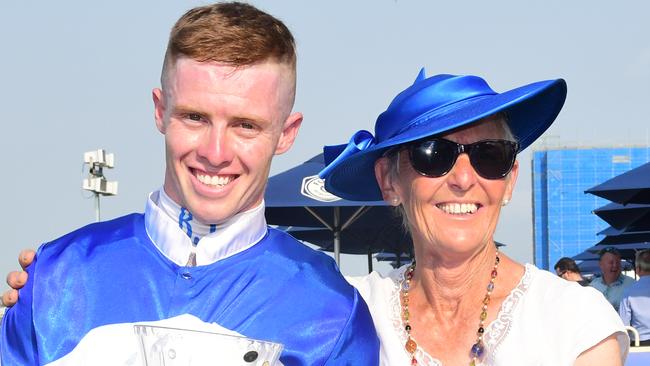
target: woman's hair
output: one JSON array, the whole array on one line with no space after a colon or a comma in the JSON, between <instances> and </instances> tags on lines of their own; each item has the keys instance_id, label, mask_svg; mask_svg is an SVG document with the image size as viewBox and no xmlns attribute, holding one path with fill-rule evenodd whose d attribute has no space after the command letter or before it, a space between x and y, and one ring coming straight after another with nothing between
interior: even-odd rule
<instances>
[{"instance_id":1,"label":"woman's hair","mask_svg":"<svg viewBox=\"0 0 650 366\"><path fill-rule=\"evenodd\" d=\"M575 261L571 258L567 257L563 257L555 264L554 268L558 274L563 273L568 271L578 273L580 273L580 270Z\"/></svg>"},{"instance_id":2,"label":"woman's hair","mask_svg":"<svg viewBox=\"0 0 650 366\"><path fill-rule=\"evenodd\" d=\"M506 112L499 112L477 121L479 124L481 121L493 119L498 125L502 134L501 138L510 141L517 142L516 138L510 129ZM408 143L393 148L385 155L389 163L389 174L395 179L399 174L399 153L402 149L402 147L408 145ZM401 217L404 229L409 232L409 227L407 217L402 204L394 208Z\"/></svg>"}]
</instances>

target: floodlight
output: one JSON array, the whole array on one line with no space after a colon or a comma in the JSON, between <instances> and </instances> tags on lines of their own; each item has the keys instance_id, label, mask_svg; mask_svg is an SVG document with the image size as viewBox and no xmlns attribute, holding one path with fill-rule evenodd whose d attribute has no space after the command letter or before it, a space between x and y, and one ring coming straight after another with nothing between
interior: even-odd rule
<instances>
[{"instance_id":1,"label":"floodlight","mask_svg":"<svg viewBox=\"0 0 650 366\"><path fill-rule=\"evenodd\" d=\"M89 174L88 178L84 179L82 183L82 189L93 192L95 196L96 220L100 222L100 204L99 200L101 195L108 196L117 195L118 183L117 181L109 181L104 177L103 170L105 168L113 169L114 165L114 154L108 154L104 149L99 149L97 150L84 153L84 164L89 165Z\"/></svg>"}]
</instances>

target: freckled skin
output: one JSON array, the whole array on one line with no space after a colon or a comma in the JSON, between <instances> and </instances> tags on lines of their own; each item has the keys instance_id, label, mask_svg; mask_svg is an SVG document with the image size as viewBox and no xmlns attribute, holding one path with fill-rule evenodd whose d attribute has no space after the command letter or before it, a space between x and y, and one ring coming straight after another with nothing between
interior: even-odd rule
<instances>
[{"instance_id":1,"label":"freckled skin","mask_svg":"<svg viewBox=\"0 0 650 366\"><path fill-rule=\"evenodd\" d=\"M231 66L214 63L203 63L180 57L165 79L163 89L153 90L156 124L160 132L165 135L166 157L165 192L176 202L190 211L199 220L205 223L218 223L260 204L263 198L271 162L273 156L287 151L292 145L302 120L301 113L291 113L295 84L293 72L289 66L271 61L235 68ZM218 177L226 185L212 185L199 182L198 174Z\"/></svg>"}]
</instances>

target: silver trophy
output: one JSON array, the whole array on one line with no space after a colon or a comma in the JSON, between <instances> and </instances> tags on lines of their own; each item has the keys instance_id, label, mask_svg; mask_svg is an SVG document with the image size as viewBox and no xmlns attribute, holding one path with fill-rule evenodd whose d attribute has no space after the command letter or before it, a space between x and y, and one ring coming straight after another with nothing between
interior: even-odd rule
<instances>
[{"instance_id":1,"label":"silver trophy","mask_svg":"<svg viewBox=\"0 0 650 366\"><path fill-rule=\"evenodd\" d=\"M134 325L135 331L140 343L141 356L146 366L191 366L214 365L253 366L274 366L281 365L279 358L283 348L282 344L264 341L233 335L184 329L144 325Z\"/></svg>"}]
</instances>

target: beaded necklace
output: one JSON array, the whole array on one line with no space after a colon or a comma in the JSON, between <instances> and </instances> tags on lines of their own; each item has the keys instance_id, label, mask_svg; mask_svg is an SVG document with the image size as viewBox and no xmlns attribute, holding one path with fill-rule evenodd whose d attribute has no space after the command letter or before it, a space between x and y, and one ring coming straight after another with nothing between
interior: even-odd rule
<instances>
[{"instance_id":1,"label":"beaded necklace","mask_svg":"<svg viewBox=\"0 0 650 366\"><path fill-rule=\"evenodd\" d=\"M483 336L484 334L484 323L487 317L487 310L491 295L494 289L494 285L497 274L497 270L500 260L498 251L497 250L495 261L490 280L486 288L487 292L482 302L482 310L480 314L476 341L470 350L470 354L471 360L469 366L475 366L479 360L481 360L484 354ZM416 264L414 261L406 271L404 275L404 280L401 289L401 302L402 318L405 324L404 328L407 334L407 340L405 344L406 351L410 354L411 360L411 365L418 365L415 355L418 345L411 336L411 331L409 307L409 295L410 283L412 279Z\"/></svg>"}]
</instances>

